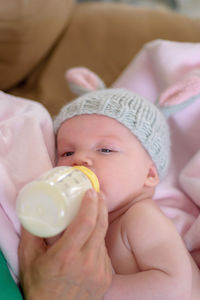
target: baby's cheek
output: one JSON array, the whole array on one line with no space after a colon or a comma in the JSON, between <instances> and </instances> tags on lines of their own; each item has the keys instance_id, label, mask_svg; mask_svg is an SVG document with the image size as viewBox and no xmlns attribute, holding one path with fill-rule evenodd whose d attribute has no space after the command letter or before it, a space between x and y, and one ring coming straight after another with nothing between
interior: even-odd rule
<instances>
[{"instance_id":1,"label":"baby's cheek","mask_svg":"<svg viewBox=\"0 0 200 300\"><path fill-rule=\"evenodd\" d=\"M72 164L70 159L64 158L66 159L62 158L60 160L59 158L56 164L56 166L71 166Z\"/></svg>"},{"instance_id":2,"label":"baby's cheek","mask_svg":"<svg viewBox=\"0 0 200 300\"><path fill-rule=\"evenodd\" d=\"M121 190L118 185L117 183L117 185L112 182L107 183L103 182L100 186L101 187L100 189L104 196L109 212L115 208L120 201L122 195L121 194Z\"/></svg>"},{"instance_id":3,"label":"baby's cheek","mask_svg":"<svg viewBox=\"0 0 200 300\"><path fill-rule=\"evenodd\" d=\"M115 201L117 201L117 195L120 193L122 187L120 186L124 183L121 182L122 180L119 170L114 170L107 166L103 168L103 171L100 170L100 172L96 172L96 174L98 178L100 186L100 189L109 201L111 201L114 197Z\"/></svg>"},{"instance_id":4,"label":"baby's cheek","mask_svg":"<svg viewBox=\"0 0 200 300\"><path fill-rule=\"evenodd\" d=\"M99 182L100 186L100 190L104 193L106 193L110 190L112 189L113 184L111 176L109 176L105 171L102 175L102 173L98 175L97 175Z\"/></svg>"}]
</instances>

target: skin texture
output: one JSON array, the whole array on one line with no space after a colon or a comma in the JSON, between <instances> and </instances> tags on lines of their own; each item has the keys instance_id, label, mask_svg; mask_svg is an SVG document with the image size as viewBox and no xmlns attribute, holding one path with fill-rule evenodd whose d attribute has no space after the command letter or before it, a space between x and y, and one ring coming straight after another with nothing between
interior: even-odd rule
<instances>
[{"instance_id":1,"label":"skin texture","mask_svg":"<svg viewBox=\"0 0 200 300\"><path fill-rule=\"evenodd\" d=\"M19 250L19 258L21 274L21 284L24 294L26 300L34 300L38 299L43 300L100 300L110 285L112 276L112 269L105 245L105 236L108 224L108 219L107 210L101 194L97 194L94 190L89 190L84 197L80 211L77 216L60 238L52 246L47 246L44 240L30 234L23 228Z\"/></svg>"},{"instance_id":2,"label":"skin texture","mask_svg":"<svg viewBox=\"0 0 200 300\"><path fill-rule=\"evenodd\" d=\"M200 291L200 283L199 272L177 231L171 221L165 217L152 199L155 188L159 181L156 169L148 155L139 142L128 129L114 119L98 115L80 115L72 118L64 122L60 128L57 137L57 147L58 165L83 165L95 172L99 180L101 190L104 195L109 215L109 226L106 236L106 244L114 272L111 286L104 296L104 300L124 299L173 300L199 299Z\"/></svg>"}]
</instances>

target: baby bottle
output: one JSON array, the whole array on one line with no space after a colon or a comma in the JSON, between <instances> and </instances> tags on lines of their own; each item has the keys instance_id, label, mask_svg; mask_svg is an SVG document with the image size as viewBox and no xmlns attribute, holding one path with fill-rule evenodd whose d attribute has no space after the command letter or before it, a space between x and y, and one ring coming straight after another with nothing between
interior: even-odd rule
<instances>
[{"instance_id":1,"label":"baby bottle","mask_svg":"<svg viewBox=\"0 0 200 300\"><path fill-rule=\"evenodd\" d=\"M88 189L93 188L98 192L99 190L99 183L95 174L89 169L83 166L76 166L72 167L64 166L56 167L48 171L37 179L24 186L18 195L16 204L17 214L22 225L31 233L40 237L51 237L56 235L63 231L68 226L79 210L83 196Z\"/></svg>"}]
</instances>

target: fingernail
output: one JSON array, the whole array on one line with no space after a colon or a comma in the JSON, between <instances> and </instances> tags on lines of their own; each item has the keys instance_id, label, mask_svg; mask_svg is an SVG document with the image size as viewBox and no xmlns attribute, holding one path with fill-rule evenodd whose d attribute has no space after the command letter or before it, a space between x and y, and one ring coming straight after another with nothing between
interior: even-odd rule
<instances>
[{"instance_id":1,"label":"fingernail","mask_svg":"<svg viewBox=\"0 0 200 300\"><path fill-rule=\"evenodd\" d=\"M103 192L101 190L99 193L103 201L105 202L105 196Z\"/></svg>"},{"instance_id":2,"label":"fingernail","mask_svg":"<svg viewBox=\"0 0 200 300\"><path fill-rule=\"evenodd\" d=\"M88 196L93 197L97 197L97 194L95 190L93 189L89 189L88 192Z\"/></svg>"}]
</instances>

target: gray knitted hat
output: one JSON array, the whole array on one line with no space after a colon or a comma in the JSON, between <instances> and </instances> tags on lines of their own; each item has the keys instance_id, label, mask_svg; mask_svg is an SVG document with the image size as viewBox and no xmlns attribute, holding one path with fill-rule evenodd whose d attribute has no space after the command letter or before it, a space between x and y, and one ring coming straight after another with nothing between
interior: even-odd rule
<instances>
[{"instance_id":1,"label":"gray knitted hat","mask_svg":"<svg viewBox=\"0 0 200 300\"><path fill-rule=\"evenodd\" d=\"M104 115L115 119L130 129L133 134L137 137L152 159L158 171L160 177L163 177L168 167L170 156L170 139L168 125L165 117L159 108L143 97L136 94L125 89L117 88L111 89L96 90L85 94L79 97L70 103L65 105L57 116L54 121L54 127L56 134L62 123L71 117L84 114L93 114Z\"/></svg>"}]
</instances>

